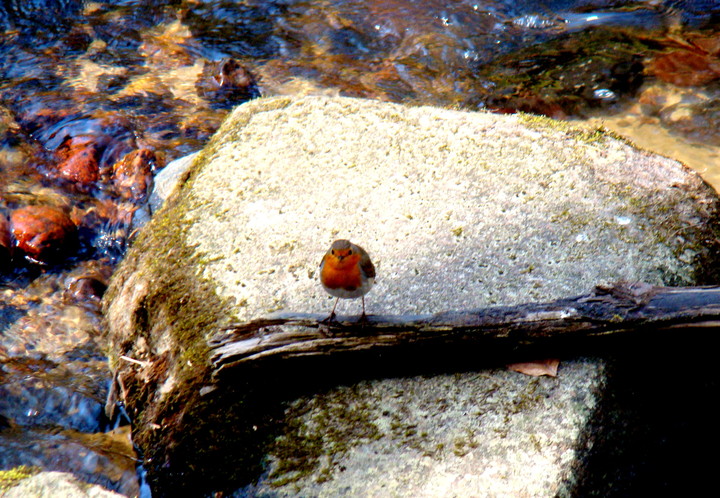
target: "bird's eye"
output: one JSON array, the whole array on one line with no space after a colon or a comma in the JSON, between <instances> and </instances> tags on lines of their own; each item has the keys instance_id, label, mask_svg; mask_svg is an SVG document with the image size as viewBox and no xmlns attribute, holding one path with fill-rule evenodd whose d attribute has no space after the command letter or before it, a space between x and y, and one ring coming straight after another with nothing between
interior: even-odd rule
<instances>
[{"instance_id":1,"label":"bird's eye","mask_svg":"<svg viewBox=\"0 0 720 498\"><path fill-rule=\"evenodd\" d=\"M334 257L335 253L335 250L333 249L332 248L331 253Z\"/></svg>"},{"instance_id":2,"label":"bird's eye","mask_svg":"<svg viewBox=\"0 0 720 498\"><path fill-rule=\"evenodd\" d=\"M349 249L347 253L348 256L353 254L353 253L352 249Z\"/></svg>"}]
</instances>

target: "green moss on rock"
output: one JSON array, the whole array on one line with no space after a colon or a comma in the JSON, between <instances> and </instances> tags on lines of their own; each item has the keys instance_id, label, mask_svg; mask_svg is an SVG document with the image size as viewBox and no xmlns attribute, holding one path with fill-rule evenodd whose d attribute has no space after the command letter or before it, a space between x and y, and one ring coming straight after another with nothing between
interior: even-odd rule
<instances>
[{"instance_id":1,"label":"green moss on rock","mask_svg":"<svg viewBox=\"0 0 720 498\"><path fill-rule=\"evenodd\" d=\"M23 480L39 473L41 469L37 467L23 465L6 470L0 470L0 492L5 491L13 487Z\"/></svg>"}]
</instances>

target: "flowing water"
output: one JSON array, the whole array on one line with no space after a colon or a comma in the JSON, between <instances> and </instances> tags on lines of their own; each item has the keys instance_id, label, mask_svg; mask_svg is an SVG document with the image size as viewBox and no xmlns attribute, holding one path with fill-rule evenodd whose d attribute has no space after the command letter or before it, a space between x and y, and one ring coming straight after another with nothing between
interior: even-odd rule
<instances>
[{"instance_id":1,"label":"flowing water","mask_svg":"<svg viewBox=\"0 0 720 498\"><path fill-rule=\"evenodd\" d=\"M124 421L105 419L104 404L110 375L102 352L100 298L133 233L132 218L143 214L153 175L172 160L201 148L233 106L260 95L330 94L494 112L530 112L607 127L641 146L678 159L699 171L712 184L720 187L720 4L712 1L651 0L619 3L606 0L497 0L147 1L11 1L0 3L0 470L22 465L69 472L129 495L138 493L137 462Z\"/></svg>"}]
</instances>

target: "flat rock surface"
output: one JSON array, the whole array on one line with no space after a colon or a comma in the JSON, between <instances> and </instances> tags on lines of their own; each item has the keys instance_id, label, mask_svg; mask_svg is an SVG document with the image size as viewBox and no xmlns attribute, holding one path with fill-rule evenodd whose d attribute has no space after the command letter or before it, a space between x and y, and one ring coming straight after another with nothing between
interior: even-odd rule
<instances>
[{"instance_id":1,"label":"flat rock surface","mask_svg":"<svg viewBox=\"0 0 720 498\"><path fill-rule=\"evenodd\" d=\"M594 285L634 279L658 285L691 285L713 274L702 270L713 257L704 242L712 237L717 198L696 174L674 161L646 153L601 132L525 115L502 116L338 98L260 99L238 107L195 161L187 187L148 225L114 279L107 309L112 342L127 345L121 352L140 360L173 350L172 329L197 310L192 299L168 300L182 280L182 291L222 303L223 316L194 321L192 330L209 337L227 319L244 320L276 311L329 312L333 302L317 282L320 258L335 238L348 238L368 250L378 270L377 284L366 298L368 314L412 314L549 300L588 292ZM268 496L550 496L573 493L579 457L592 445L584 433L596 411L606 379L602 360L576 359L562 362L558 378L532 378L498 368L420 376L415 364L410 377L353 381L287 403L285 429L269 447L264 475L242 489L245 494ZM180 372L186 362L171 362L154 402L160 404L186 379ZM134 329L138 309L153 311L142 323L157 331L149 334ZM359 314L359 301L342 301L338 313ZM119 364L119 370L137 372L138 365ZM175 254L193 254L177 264Z\"/></svg>"},{"instance_id":2,"label":"flat rock surface","mask_svg":"<svg viewBox=\"0 0 720 498\"><path fill-rule=\"evenodd\" d=\"M553 496L567 485L568 471L577 457L581 430L596 407L603 369L600 364L589 360L564 362L560 378L537 378L497 369L458 374L422 376L365 382L335 388L328 392L296 400L287 411L293 421L271 454L270 477L267 481L243 490L251 496L402 496L425 497L451 496Z\"/></svg>"},{"instance_id":3,"label":"flat rock surface","mask_svg":"<svg viewBox=\"0 0 720 498\"><path fill-rule=\"evenodd\" d=\"M204 275L218 283L219 294L239 301L238 319L278 310L321 312L330 308L332 300L317 283L317 265L334 238L347 238L367 249L378 269L376 287L367 298L368 313L423 313L552 299L588 290L593 285L618 280L643 280L654 284L691 283L689 265L695 256L694 245L676 240L678 227L695 222L697 208L686 190L702 189L699 177L676 162L635 150L626 144L592 131L583 132L541 119L398 106L350 99L314 98L287 105L284 99L263 100L240 106L222 128L203 159L207 165L194 180L195 208L186 213L189 220L203 220L190 226L187 240L201 252L223 256L204 265ZM349 302L339 310L357 312L357 303Z\"/></svg>"}]
</instances>

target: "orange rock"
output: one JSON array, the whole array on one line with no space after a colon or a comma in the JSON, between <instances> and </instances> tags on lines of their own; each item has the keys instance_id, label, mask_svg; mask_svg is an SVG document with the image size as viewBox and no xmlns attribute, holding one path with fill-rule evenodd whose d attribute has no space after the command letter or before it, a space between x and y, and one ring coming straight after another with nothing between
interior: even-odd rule
<instances>
[{"instance_id":1,"label":"orange rock","mask_svg":"<svg viewBox=\"0 0 720 498\"><path fill-rule=\"evenodd\" d=\"M70 218L62 209L50 206L28 206L14 210L11 214L10 221L11 230L15 241L15 247L23 253L28 260L38 263L47 263L52 262L62 257L65 252L77 244L77 230Z\"/></svg>"},{"instance_id":2,"label":"orange rock","mask_svg":"<svg viewBox=\"0 0 720 498\"><path fill-rule=\"evenodd\" d=\"M86 189L93 186L97 181L99 176L98 155L98 150L95 142L92 137L81 137L73 137L63 144L63 148L59 154L63 159L58 166L56 170L58 177L71 183L75 186L81 189Z\"/></svg>"},{"instance_id":3,"label":"orange rock","mask_svg":"<svg viewBox=\"0 0 720 498\"><path fill-rule=\"evenodd\" d=\"M149 149L138 149L127 154L113 166L112 180L118 194L122 198L139 202L143 202L147 197L153 181L152 171L156 162L156 157L153 151Z\"/></svg>"}]
</instances>

